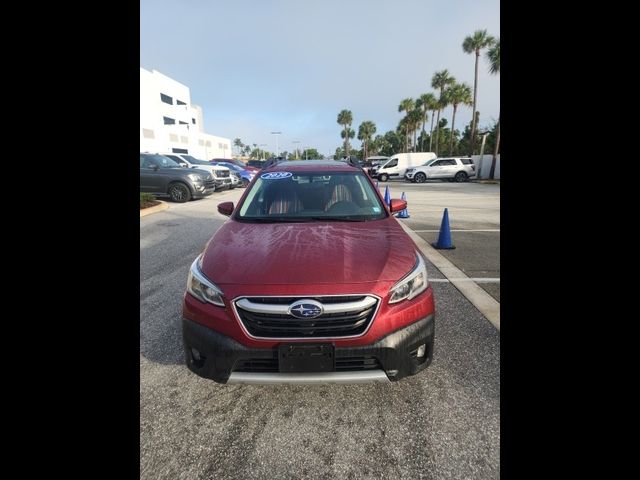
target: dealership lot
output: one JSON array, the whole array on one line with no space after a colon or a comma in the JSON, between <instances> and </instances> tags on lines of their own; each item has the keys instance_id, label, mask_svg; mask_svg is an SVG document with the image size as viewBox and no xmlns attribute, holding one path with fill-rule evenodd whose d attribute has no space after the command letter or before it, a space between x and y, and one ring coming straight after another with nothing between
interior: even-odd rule
<instances>
[{"instance_id":1,"label":"dealership lot","mask_svg":"<svg viewBox=\"0 0 640 480\"><path fill-rule=\"evenodd\" d=\"M499 478L499 366L500 334L432 264L427 266L436 297L437 314L434 362L425 372L393 384L301 386L222 386L195 376L183 364L180 322L181 300L190 264L225 218L216 213L217 202L237 200L244 190L233 190L185 204L171 204L169 210L140 219L141 302L140 321L140 406L141 478L379 478L383 477L422 478ZM444 207L448 206L455 250L439 251L470 277L499 278L499 185L431 183L415 185L389 181L392 198L406 192L411 218L402 221L429 242L435 241ZM499 301L499 282L479 284Z\"/></svg>"}]
</instances>

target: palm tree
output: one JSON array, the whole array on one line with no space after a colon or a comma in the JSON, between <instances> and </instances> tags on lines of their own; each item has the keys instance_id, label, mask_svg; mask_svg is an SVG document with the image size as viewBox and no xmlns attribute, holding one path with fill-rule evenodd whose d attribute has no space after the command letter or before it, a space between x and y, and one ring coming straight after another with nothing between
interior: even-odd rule
<instances>
[{"instance_id":1,"label":"palm tree","mask_svg":"<svg viewBox=\"0 0 640 480\"><path fill-rule=\"evenodd\" d=\"M425 125L428 119L427 111L431 110L435 102L435 96L431 93L427 93L421 95L416 102L416 107L420 109L422 114L422 135L421 139L424 140L425 132ZM433 127L433 116L432 114L431 124ZM421 143L421 150L423 150L423 146Z\"/></svg>"},{"instance_id":2,"label":"palm tree","mask_svg":"<svg viewBox=\"0 0 640 480\"><path fill-rule=\"evenodd\" d=\"M453 141L455 129L455 119L458 106L462 104L463 105L472 106L471 89L466 83L458 84L456 83L449 87L444 94L448 103L453 106L451 133L449 145L449 155L453 155Z\"/></svg>"},{"instance_id":3,"label":"palm tree","mask_svg":"<svg viewBox=\"0 0 640 480\"><path fill-rule=\"evenodd\" d=\"M411 98L404 98L400 103L398 107L398 112L406 112L407 114L414 109L414 100ZM405 138L405 151L408 151L408 132L409 122L405 122L405 134L407 138Z\"/></svg>"},{"instance_id":4,"label":"palm tree","mask_svg":"<svg viewBox=\"0 0 640 480\"><path fill-rule=\"evenodd\" d=\"M413 133L413 151L416 152L416 135L421 123L423 119L423 115L420 109L416 108L407 114L409 124L409 128Z\"/></svg>"},{"instance_id":5,"label":"palm tree","mask_svg":"<svg viewBox=\"0 0 640 480\"><path fill-rule=\"evenodd\" d=\"M368 157L368 144L371 140L372 136L376 133L376 125L371 121L363 121L360 125L358 131L358 136L357 138L363 142L363 146L364 152L363 161Z\"/></svg>"},{"instance_id":6,"label":"palm tree","mask_svg":"<svg viewBox=\"0 0 640 480\"><path fill-rule=\"evenodd\" d=\"M463 51L468 54L475 53L475 70L473 96L473 120L471 130L471 151L470 155L473 155L473 151L475 143L475 132L476 126L475 119L478 75L478 63L481 50L492 46L495 42L495 38L487 34L487 30L477 30L472 35L465 38L462 45Z\"/></svg>"},{"instance_id":7,"label":"palm tree","mask_svg":"<svg viewBox=\"0 0 640 480\"><path fill-rule=\"evenodd\" d=\"M344 109L338 115L337 119L337 123L344 127L340 137L344 139L344 145L345 155L348 156L349 154L349 139L354 137L355 133L350 127L353 120L352 112L348 110Z\"/></svg>"},{"instance_id":8,"label":"palm tree","mask_svg":"<svg viewBox=\"0 0 640 480\"><path fill-rule=\"evenodd\" d=\"M443 97L444 89L449 85L455 83L455 78L450 75L447 69L437 72L433 75L431 83L432 88L440 90L440 99L437 100L438 112L436 123L436 139L435 154L438 155L439 135L440 113L444 107L443 103Z\"/></svg>"},{"instance_id":9,"label":"palm tree","mask_svg":"<svg viewBox=\"0 0 640 480\"><path fill-rule=\"evenodd\" d=\"M490 63L489 71L493 74L498 74L500 70L500 41L498 38L494 45L487 51L486 56ZM494 152L493 154L491 170L490 171L490 178L493 179L494 178L497 156L499 148L500 138L500 114L499 116L497 133Z\"/></svg>"}]
</instances>

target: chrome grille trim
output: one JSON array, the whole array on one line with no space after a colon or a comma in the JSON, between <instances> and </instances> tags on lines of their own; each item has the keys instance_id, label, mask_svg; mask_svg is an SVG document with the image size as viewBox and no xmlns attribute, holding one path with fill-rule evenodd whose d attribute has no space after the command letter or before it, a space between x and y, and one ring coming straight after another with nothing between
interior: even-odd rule
<instances>
[{"instance_id":1,"label":"chrome grille trim","mask_svg":"<svg viewBox=\"0 0 640 480\"><path fill-rule=\"evenodd\" d=\"M257 313L272 314L289 315L289 305L275 304L265 304L252 302L247 298L242 298L236 302L237 306L247 311ZM377 300L373 297L367 296L361 301L332 304L323 304L323 310L325 314L330 314L363 310L374 305ZM307 298L300 296L301 301Z\"/></svg>"}]
</instances>

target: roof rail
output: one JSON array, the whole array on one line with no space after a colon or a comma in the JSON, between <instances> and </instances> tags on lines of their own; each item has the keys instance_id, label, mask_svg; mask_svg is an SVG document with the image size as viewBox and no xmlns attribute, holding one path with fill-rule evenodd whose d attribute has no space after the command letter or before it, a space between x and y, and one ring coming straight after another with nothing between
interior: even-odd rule
<instances>
[{"instance_id":1,"label":"roof rail","mask_svg":"<svg viewBox=\"0 0 640 480\"><path fill-rule=\"evenodd\" d=\"M345 162L350 165L357 168L363 169L362 165L356 160L354 160L353 156L342 156L341 161Z\"/></svg>"}]
</instances>

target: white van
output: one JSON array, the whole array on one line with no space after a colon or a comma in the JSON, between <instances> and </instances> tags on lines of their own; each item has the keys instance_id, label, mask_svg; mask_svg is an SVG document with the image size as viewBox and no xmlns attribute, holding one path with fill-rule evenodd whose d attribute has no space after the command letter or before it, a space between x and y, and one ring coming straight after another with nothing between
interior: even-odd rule
<instances>
[{"instance_id":1,"label":"white van","mask_svg":"<svg viewBox=\"0 0 640 480\"><path fill-rule=\"evenodd\" d=\"M387 162L371 171L371 176L385 182L391 178L398 178L403 179L407 168L423 165L428 161L437 158L436 154L432 152L416 152L412 153L401 153L391 156Z\"/></svg>"}]
</instances>

